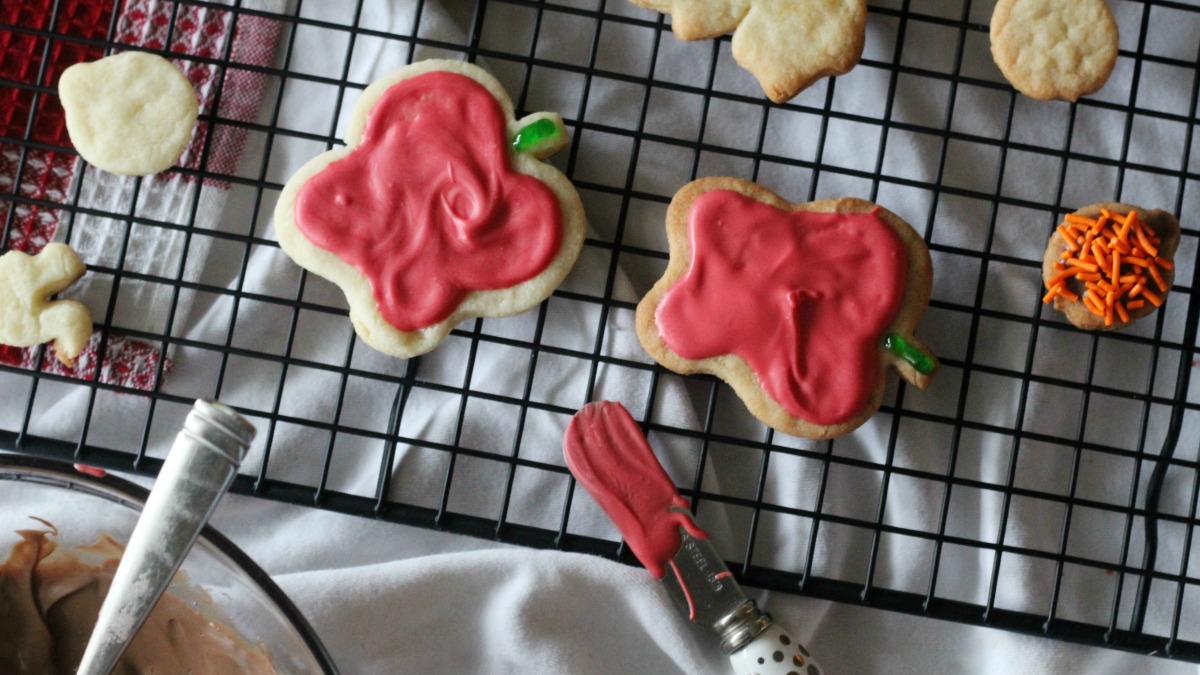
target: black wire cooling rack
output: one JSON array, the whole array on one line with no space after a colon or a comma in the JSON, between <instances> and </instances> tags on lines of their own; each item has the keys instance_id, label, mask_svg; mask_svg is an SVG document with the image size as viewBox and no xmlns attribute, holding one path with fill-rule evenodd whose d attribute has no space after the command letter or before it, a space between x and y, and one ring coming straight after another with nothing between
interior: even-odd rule
<instances>
[{"instance_id":1,"label":"black wire cooling rack","mask_svg":"<svg viewBox=\"0 0 1200 675\"><path fill-rule=\"evenodd\" d=\"M99 331L74 369L57 365L47 347L0 352L0 448L151 475L192 400L213 395L239 408L260 426L256 457L234 483L239 493L525 545L632 559L611 532L577 528L584 501L563 467L554 433L588 399L618 396L640 419L703 520L722 513L732 524L717 540L739 578L752 586L1200 662L1200 556L1192 556L1200 482L1200 393L1192 380L1200 303L1194 302L1200 174L1197 104L1200 81L1200 4L1165 0L1115 0L1122 37L1118 66L1105 90L1077 104L1036 103L1014 93L990 62L987 23L994 3L980 0L871 1L867 53L852 74L819 83L790 103L772 106L731 59L729 38L684 45L673 38L668 19L617 0L410 2L45 0L6 4L0 14L2 248L35 249L49 237L92 251L85 297ZM548 302L519 318L466 321L432 354L406 361L383 359L353 338L342 299L280 257L269 223L286 161L335 147L372 58L405 62L433 56L474 60L508 86L519 113L558 109L572 134L570 150L554 160L578 186L593 227L579 268ZM794 201L852 193L898 210L927 239L936 267L934 300L918 332L942 355L943 369L931 394L890 383L882 410L856 434L830 442L801 443L756 426L725 386L708 377L681 378L614 344L641 294L666 266L661 220L673 190L693 177L728 173L760 181ZM1058 217L1086 203L1115 198L1181 213L1184 228L1175 287L1166 308L1127 332L1099 335L1077 331L1040 304L1040 250ZM167 178L116 181L77 161L62 131L54 82L62 67L132 45L178 59L205 101L196 142ZM317 405L294 392L296 382L328 386ZM416 457L426 469L407 477ZM165 190L177 201L155 205ZM140 251L148 239L166 248Z\"/></svg>"}]
</instances>

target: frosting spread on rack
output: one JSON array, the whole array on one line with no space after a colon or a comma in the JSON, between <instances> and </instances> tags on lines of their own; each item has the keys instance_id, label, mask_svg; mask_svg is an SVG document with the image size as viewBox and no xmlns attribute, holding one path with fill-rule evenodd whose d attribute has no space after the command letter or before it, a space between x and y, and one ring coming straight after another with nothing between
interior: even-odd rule
<instances>
[{"instance_id":1,"label":"frosting spread on rack","mask_svg":"<svg viewBox=\"0 0 1200 675\"><path fill-rule=\"evenodd\" d=\"M440 70L404 79L387 89L368 114L359 145L306 182L296 197L295 224L310 241L358 268L369 280L383 319L402 331L415 331L448 318L471 291L508 288L537 276L555 259L563 240L562 212L555 194L538 179L511 169L505 113L488 90L470 77Z\"/></svg>"},{"instance_id":2,"label":"frosting spread on rack","mask_svg":"<svg viewBox=\"0 0 1200 675\"><path fill-rule=\"evenodd\" d=\"M791 415L822 426L846 422L866 406L879 381L881 337L901 307L907 275L907 254L897 233L874 212L865 214L783 211L730 190L712 190L695 199L688 215L688 239L692 257L687 272L665 295L656 312L656 323L667 346L679 355L692 361L733 353L745 361L757 377L765 392Z\"/></svg>"},{"instance_id":3,"label":"frosting spread on rack","mask_svg":"<svg viewBox=\"0 0 1200 675\"><path fill-rule=\"evenodd\" d=\"M42 530L25 530L0 567L0 671L6 675L49 675L74 673L84 651L121 554L120 546L107 535L91 546L70 550L59 549ZM112 673L119 675L137 675L153 673L189 673L193 675L272 674L276 672L262 646L252 646L191 602L169 592L162 597Z\"/></svg>"},{"instance_id":4,"label":"frosting spread on rack","mask_svg":"<svg viewBox=\"0 0 1200 675\"><path fill-rule=\"evenodd\" d=\"M681 544L680 527L695 537L706 540L707 534L695 524L690 515L688 502L680 496L674 484L662 468L636 422L619 402L601 401L586 405L571 419L564 440L564 455L570 471L615 523L632 551L652 575L661 579Z\"/></svg>"}]
</instances>

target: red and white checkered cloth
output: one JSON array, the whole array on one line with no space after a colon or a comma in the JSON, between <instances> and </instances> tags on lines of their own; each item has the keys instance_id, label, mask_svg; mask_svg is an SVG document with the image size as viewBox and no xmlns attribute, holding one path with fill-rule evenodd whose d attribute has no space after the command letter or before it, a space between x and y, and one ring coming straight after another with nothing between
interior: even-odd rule
<instances>
[{"instance_id":1,"label":"red and white checkered cloth","mask_svg":"<svg viewBox=\"0 0 1200 675\"><path fill-rule=\"evenodd\" d=\"M231 62L257 66L270 66L280 34L279 21L220 9L153 0L126 0L115 23L115 42L216 60L229 56ZM69 203L79 176L80 162L74 152L31 148L0 140L0 191L45 203L11 205L0 198L0 209L14 208L5 248L35 253L51 240L64 238L59 226L66 212L50 204ZM154 389L157 370L168 371L171 361L158 344L98 330L72 368L58 362L50 345L44 349L40 365L43 371L143 390ZM33 34L0 31L0 79L36 86L53 87L62 71L74 63L102 58L104 50L67 39L47 42ZM175 60L197 90L202 118L210 116L237 121L251 121L256 118L267 80L263 74L186 59ZM112 22L113 0L59 0L57 14L51 17L52 0L27 0L0 5L0 23L63 35L103 41ZM61 106L56 96L36 95L32 88L0 87L0 131L6 139L27 139L35 144L71 148ZM217 175L234 173L245 149L246 129L219 124L203 158L210 124L202 119L178 164ZM184 223L194 202L188 191L191 176L167 172L147 181L139 201L138 215L146 215L142 202L153 197L158 210L149 209L150 217ZM77 186L89 206L110 206L119 213L129 208L131 181L93 171L87 183ZM85 264L89 262L87 241L97 251L109 248L110 238L130 235L106 230L104 221L77 219L73 238L80 237ZM0 347L0 363L31 369L38 368L39 348ZM165 241L148 249L178 256L178 230L161 230ZM229 183L213 178L205 181L206 189L228 191ZM171 294L159 292L146 297L155 302L169 301ZM124 280L121 292L138 291L137 283ZM157 236L158 228L142 228L138 236ZM223 77L219 107L214 111L218 80ZM177 260L166 260L169 270L178 266ZM193 252L188 261L203 259Z\"/></svg>"}]
</instances>

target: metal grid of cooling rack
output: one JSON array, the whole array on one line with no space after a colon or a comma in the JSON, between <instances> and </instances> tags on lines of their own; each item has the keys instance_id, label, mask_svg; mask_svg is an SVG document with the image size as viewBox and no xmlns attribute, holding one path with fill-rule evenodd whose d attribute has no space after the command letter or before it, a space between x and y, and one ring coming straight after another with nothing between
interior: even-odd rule
<instances>
[{"instance_id":1,"label":"metal grid of cooling rack","mask_svg":"<svg viewBox=\"0 0 1200 675\"><path fill-rule=\"evenodd\" d=\"M238 407L261 427L255 457L233 486L246 494L521 544L631 559L610 531L577 527L587 506L554 453L569 414L589 399L618 397L637 415L702 519L723 515L731 525L713 536L738 576L760 587L1200 662L1200 556L1191 556L1200 483L1200 396L1190 377L1196 348L1195 221L1185 217L1177 280L1166 310L1122 335L1081 334L1039 304L1040 247L1059 215L1090 201L1127 198L1189 215L1200 205L1198 4L1163 0L1115 0L1122 50L1112 82L1079 104L1034 103L1013 93L989 62L986 0L870 2L867 52L852 74L819 83L787 105L770 105L730 59L728 38L684 45L672 37L668 20L618 0L411 2L43 0L0 9L0 86L5 106L0 151L1 249L35 250L46 237L78 243L96 227L117 233L111 257L87 260L98 335L74 370L57 366L46 348L0 352L0 448L152 475L192 398L214 395ZM371 58L403 63L432 56L469 59L487 67L510 89L518 112L558 109L572 134L571 150L555 160L579 188L593 228L579 268L548 302L518 319L466 321L432 354L407 361L383 360L353 338L343 302L324 283L278 261L269 220L288 156L309 156L336 145ZM720 172L758 180L795 201L848 193L878 201L904 215L928 241L936 269L934 299L919 332L942 355L943 369L931 395L890 384L880 413L851 437L809 444L772 434L747 418L726 387L708 377L678 378L619 343L637 299L666 264L659 224L672 190L691 178ZM173 210L146 205L160 185L149 178L96 188L106 177L76 161L61 129L54 82L63 66L132 44L178 58L203 92L202 134L166 183L184 197ZM143 240L166 241L149 262L137 251ZM315 383L329 389L316 403L295 391ZM233 104L255 91L251 115ZM239 157L220 155L230 137Z\"/></svg>"}]
</instances>

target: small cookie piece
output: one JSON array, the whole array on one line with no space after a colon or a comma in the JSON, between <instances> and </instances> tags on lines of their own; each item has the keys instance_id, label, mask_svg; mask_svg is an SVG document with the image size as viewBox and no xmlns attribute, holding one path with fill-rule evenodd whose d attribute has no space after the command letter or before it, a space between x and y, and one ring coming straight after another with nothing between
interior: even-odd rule
<instances>
[{"instance_id":1,"label":"small cookie piece","mask_svg":"<svg viewBox=\"0 0 1200 675\"><path fill-rule=\"evenodd\" d=\"M275 211L275 229L281 247L297 264L337 284L346 295L354 328L363 341L386 354L406 358L430 351L464 318L479 316L505 316L527 310L548 297L569 272L581 249L587 224L578 194L564 175L541 159L565 146L568 137L558 114L537 113L515 121L512 104L501 85L484 70L466 62L430 60L403 67L367 87L355 106L347 133L347 146L321 154L301 167L285 184Z\"/></svg>"},{"instance_id":2,"label":"small cookie piece","mask_svg":"<svg viewBox=\"0 0 1200 675\"><path fill-rule=\"evenodd\" d=\"M768 98L777 103L789 100L821 77L840 75L857 65L863 50L867 12L865 0L632 0L637 6L672 15L672 30L678 38L684 40L710 39L733 31L732 53L736 62L755 76Z\"/></svg>"},{"instance_id":3,"label":"small cookie piece","mask_svg":"<svg viewBox=\"0 0 1200 675\"><path fill-rule=\"evenodd\" d=\"M1105 0L999 0L992 15L990 27L991 52L994 60L1006 78L1017 90L1034 99L1043 100L1059 99L1072 101L1099 90L1110 76L1118 56L1118 28L1112 13Z\"/></svg>"},{"instance_id":4,"label":"small cookie piece","mask_svg":"<svg viewBox=\"0 0 1200 675\"><path fill-rule=\"evenodd\" d=\"M1042 274L1047 291L1043 301L1063 313L1074 326L1087 330L1118 330L1151 313L1164 302L1174 280L1174 258L1181 236L1180 225L1173 215L1161 210L1149 210L1123 203L1096 203L1068 214L1050 237L1043 259Z\"/></svg>"},{"instance_id":5,"label":"small cookie piece","mask_svg":"<svg viewBox=\"0 0 1200 675\"><path fill-rule=\"evenodd\" d=\"M93 166L114 174L145 176L163 171L173 166L189 143L198 114L197 97L190 82L181 71L164 58L150 53L133 51L109 56L94 62L73 64L63 72L59 80L59 93L65 113L66 127L72 143L81 156Z\"/></svg>"},{"instance_id":6,"label":"small cookie piece","mask_svg":"<svg viewBox=\"0 0 1200 675\"><path fill-rule=\"evenodd\" d=\"M655 360L677 373L712 373L729 383L756 417L779 432L812 438L828 438L846 434L865 422L881 404L888 366L919 388L927 386L938 366L936 358L912 334L929 300L932 283L931 259L923 240L901 218L870 202L846 197L795 205L754 183L735 178L704 178L685 185L673 198L666 217L670 256L666 272L637 306L636 324L640 342Z\"/></svg>"},{"instance_id":7,"label":"small cookie piece","mask_svg":"<svg viewBox=\"0 0 1200 675\"><path fill-rule=\"evenodd\" d=\"M84 273L86 268L73 249L62 243L49 243L34 257L15 249L0 256L0 344L18 347L28 347L52 340L57 358L69 368L83 349L92 333L92 321L88 310L82 303L72 300L49 300L50 296L67 288Z\"/></svg>"}]
</instances>

